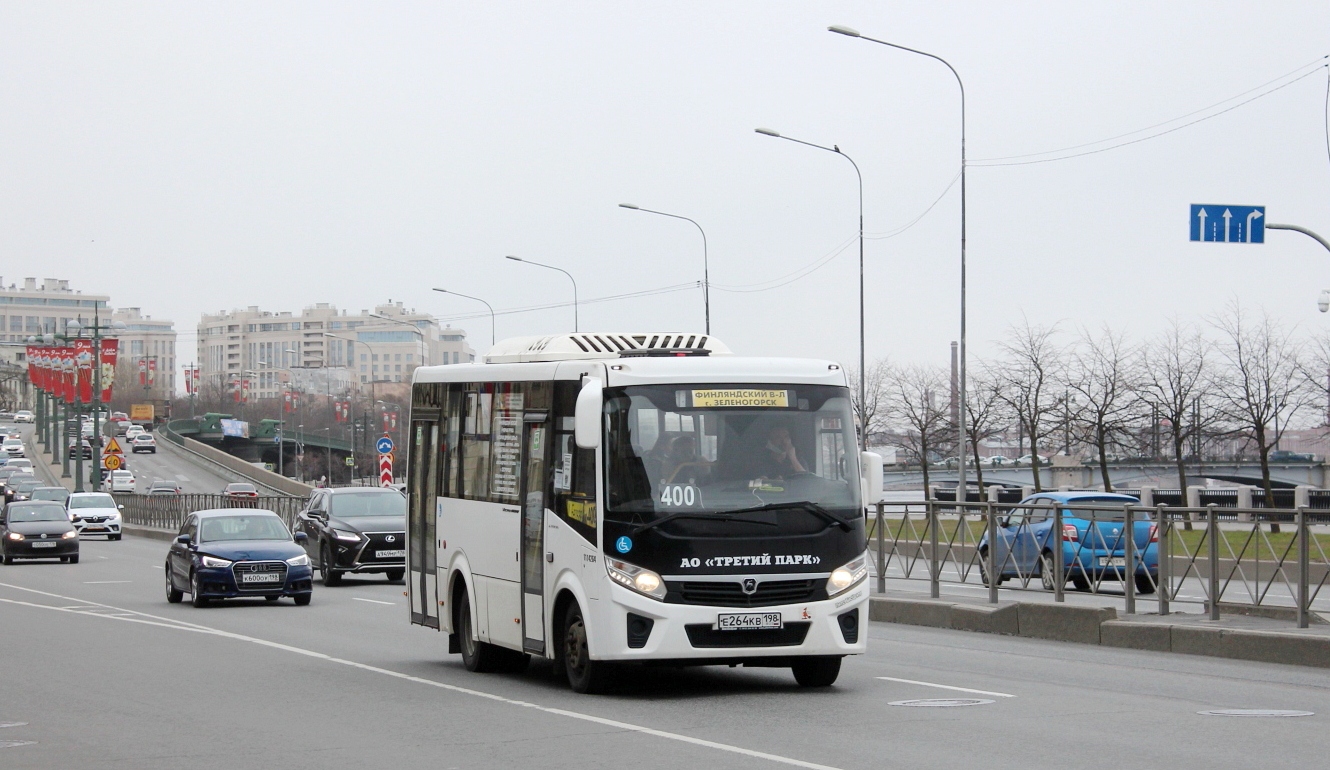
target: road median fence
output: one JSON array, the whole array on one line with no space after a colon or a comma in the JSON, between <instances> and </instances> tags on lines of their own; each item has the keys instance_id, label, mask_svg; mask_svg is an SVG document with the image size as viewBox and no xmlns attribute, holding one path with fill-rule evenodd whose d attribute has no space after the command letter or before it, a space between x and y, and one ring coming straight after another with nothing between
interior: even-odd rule
<instances>
[{"instance_id":1,"label":"road median fence","mask_svg":"<svg viewBox=\"0 0 1330 770\"><path fill-rule=\"evenodd\" d=\"M1287 618L1303 628L1323 620L1311 609L1330 576L1330 512L1302 507L1284 510L1229 507L1222 512L1214 502L1203 507L1144 506L1105 501L1075 501L1066 506L972 501L958 504L953 500L879 503L869 523L870 550L874 552L878 593L885 592L888 579L929 581L931 598L940 598L942 584L979 584L988 588L989 603L999 603L999 587L1048 591L1058 603L1064 602L1068 584L1077 592L1115 598L1127 615L1137 613L1138 600L1148 597L1159 615L1169 615L1174 603L1199 604L1217 621L1221 612Z\"/></svg>"},{"instance_id":2,"label":"road median fence","mask_svg":"<svg viewBox=\"0 0 1330 770\"><path fill-rule=\"evenodd\" d=\"M125 524L164 530L178 530L187 515L195 511L215 509L259 509L272 511L281 517L288 527L292 526L295 516L304 506L306 498L286 496L235 497L219 494L146 495L121 493L114 495L118 504L123 505L122 516Z\"/></svg>"}]
</instances>

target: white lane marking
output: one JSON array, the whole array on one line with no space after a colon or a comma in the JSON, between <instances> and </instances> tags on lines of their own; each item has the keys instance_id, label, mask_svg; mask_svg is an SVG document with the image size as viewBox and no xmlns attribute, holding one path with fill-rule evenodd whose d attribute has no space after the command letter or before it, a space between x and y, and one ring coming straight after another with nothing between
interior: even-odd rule
<instances>
[{"instance_id":1,"label":"white lane marking","mask_svg":"<svg viewBox=\"0 0 1330 770\"><path fill-rule=\"evenodd\" d=\"M902 683L911 684L948 690L1008 698L1017 697L1011 694L960 687L928 682L890 677L880 676L876 679Z\"/></svg>"},{"instance_id":2,"label":"white lane marking","mask_svg":"<svg viewBox=\"0 0 1330 770\"><path fill-rule=\"evenodd\" d=\"M190 482L189 478L182 474L176 474L176 480L183 482Z\"/></svg>"},{"instance_id":3,"label":"white lane marking","mask_svg":"<svg viewBox=\"0 0 1330 770\"><path fill-rule=\"evenodd\" d=\"M82 581L86 584L114 584L129 583L134 582L129 580L108 580L106 581Z\"/></svg>"},{"instance_id":4,"label":"white lane marking","mask_svg":"<svg viewBox=\"0 0 1330 770\"><path fill-rule=\"evenodd\" d=\"M479 690L453 685L336 657L310 650L241 634L141 613L131 613L134 617L85 612L29 602L0 598L0 602L48 610L200 633L247 642L361 670L457 693L619 729L782 764L814 770L841 770L835 767L647 727L579 712L513 699ZM73 601L78 599L0 582L0 586ZM89 602L103 608L121 610L121 608Z\"/></svg>"},{"instance_id":5,"label":"white lane marking","mask_svg":"<svg viewBox=\"0 0 1330 770\"><path fill-rule=\"evenodd\" d=\"M397 604L394 602L388 602L377 600L363 598L357 597L350 597L354 600L365 602L373 603L392 606Z\"/></svg>"}]
</instances>

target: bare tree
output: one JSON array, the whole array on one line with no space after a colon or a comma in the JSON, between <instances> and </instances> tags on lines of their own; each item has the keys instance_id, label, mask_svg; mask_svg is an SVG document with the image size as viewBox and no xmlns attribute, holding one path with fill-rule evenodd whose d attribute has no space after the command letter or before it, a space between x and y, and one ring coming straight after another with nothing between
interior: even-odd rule
<instances>
[{"instance_id":1,"label":"bare tree","mask_svg":"<svg viewBox=\"0 0 1330 770\"><path fill-rule=\"evenodd\" d=\"M1061 368L1063 352L1054 339L1057 332L1056 327L1031 326L1026 319L1020 327L1012 326L1001 346L1009 359L1001 365L1000 398L1021 424L1030 439L1032 472L1036 491L1042 491L1038 446L1041 439L1045 436L1061 402L1055 394Z\"/></svg>"},{"instance_id":2,"label":"bare tree","mask_svg":"<svg viewBox=\"0 0 1330 770\"><path fill-rule=\"evenodd\" d=\"M852 407L862 433L861 444L866 447L868 437L884 431L889 416L892 391L892 367L886 359L878 359L868 365L866 377L864 381L864 400L860 403L859 371L852 369L848 372L850 382Z\"/></svg>"},{"instance_id":3,"label":"bare tree","mask_svg":"<svg viewBox=\"0 0 1330 770\"><path fill-rule=\"evenodd\" d=\"M1315 394L1322 412L1318 421L1319 425L1325 428L1330 428L1330 333L1320 332L1310 341L1304 361L1303 374L1309 392ZM1311 408L1317 408L1313 404Z\"/></svg>"},{"instance_id":4,"label":"bare tree","mask_svg":"<svg viewBox=\"0 0 1330 770\"><path fill-rule=\"evenodd\" d=\"M983 489L983 468L979 456L979 445L981 441L1002 433L1005 429L1006 411L1001 396L1000 379L995 372L981 364L973 368L980 373L970 377L966 395L966 411L967 423L965 427L966 440L970 444L978 488Z\"/></svg>"},{"instance_id":5,"label":"bare tree","mask_svg":"<svg viewBox=\"0 0 1330 770\"><path fill-rule=\"evenodd\" d=\"M1127 344L1123 335L1105 327L1097 338L1082 330L1080 344L1073 354L1066 384L1068 389L1078 396L1077 422L1081 432L1097 451L1099 468L1105 491L1113 492L1108 466L1108 447L1127 431L1135 414L1135 374L1133 370L1136 354Z\"/></svg>"},{"instance_id":6,"label":"bare tree","mask_svg":"<svg viewBox=\"0 0 1330 770\"><path fill-rule=\"evenodd\" d=\"M1179 488L1184 496L1187 488L1186 459L1188 442L1214 426L1219 414L1208 402L1205 409L1197 409L1198 398L1210 402L1213 394L1212 347L1197 330L1183 327L1175 318L1166 330L1145 345L1138 354L1140 376L1136 390L1138 398L1154 411L1157 419L1167 424L1177 470Z\"/></svg>"},{"instance_id":7,"label":"bare tree","mask_svg":"<svg viewBox=\"0 0 1330 770\"><path fill-rule=\"evenodd\" d=\"M1301 347L1286 330L1263 312L1258 320L1249 318L1235 300L1213 323L1222 336L1218 349L1224 365L1219 377L1223 386L1219 388L1225 415L1258 448L1266 506L1274 505L1269 466L1269 454L1298 412L1309 403L1301 360Z\"/></svg>"},{"instance_id":8,"label":"bare tree","mask_svg":"<svg viewBox=\"0 0 1330 770\"><path fill-rule=\"evenodd\" d=\"M935 368L915 366L897 370L891 381L891 396L892 414L902 427L903 442L908 453L917 459L922 469L925 492L929 489L929 455L940 447L950 435L950 418L946 399L947 379L943 372Z\"/></svg>"}]
</instances>

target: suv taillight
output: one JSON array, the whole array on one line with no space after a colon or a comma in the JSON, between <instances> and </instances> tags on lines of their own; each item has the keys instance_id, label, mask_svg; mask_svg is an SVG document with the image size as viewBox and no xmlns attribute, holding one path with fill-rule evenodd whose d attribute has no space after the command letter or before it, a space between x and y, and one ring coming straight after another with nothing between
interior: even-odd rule
<instances>
[{"instance_id":1,"label":"suv taillight","mask_svg":"<svg viewBox=\"0 0 1330 770\"><path fill-rule=\"evenodd\" d=\"M1077 528L1071 524L1063 524L1063 541L1077 542L1079 539L1079 534Z\"/></svg>"}]
</instances>

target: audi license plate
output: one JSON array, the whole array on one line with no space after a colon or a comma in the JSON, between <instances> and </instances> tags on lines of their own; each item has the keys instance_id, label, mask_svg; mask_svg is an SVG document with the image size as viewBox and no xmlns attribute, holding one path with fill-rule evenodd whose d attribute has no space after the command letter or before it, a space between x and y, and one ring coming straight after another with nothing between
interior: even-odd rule
<instances>
[{"instance_id":1,"label":"audi license plate","mask_svg":"<svg viewBox=\"0 0 1330 770\"><path fill-rule=\"evenodd\" d=\"M56 547L57 543L55 542L36 542L32 543L32 548L52 548Z\"/></svg>"},{"instance_id":2,"label":"audi license plate","mask_svg":"<svg viewBox=\"0 0 1330 770\"><path fill-rule=\"evenodd\" d=\"M1104 567L1126 567L1126 557L1099 557L1099 566Z\"/></svg>"},{"instance_id":3,"label":"audi license plate","mask_svg":"<svg viewBox=\"0 0 1330 770\"><path fill-rule=\"evenodd\" d=\"M243 583L278 583L282 582L283 577L281 573L274 572L272 573L246 573L241 575L241 579Z\"/></svg>"},{"instance_id":4,"label":"audi license plate","mask_svg":"<svg viewBox=\"0 0 1330 770\"><path fill-rule=\"evenodd\" d=\"M380 559L405 558L405 549L401 550L379 550L375 552L375 558Z\"/></svg>"},{"instance_id":5,"label":"audi license plate","mask_svg":"<svg viewBox=\"0 0 1330 770\"><path fill-rule=\"evenodd\" d=\"M766 630L781 629L783 625L782 614L777 613L760 613L722 614L718 615L717 626L718 630Z\"/></svg>"}]
</instances>

